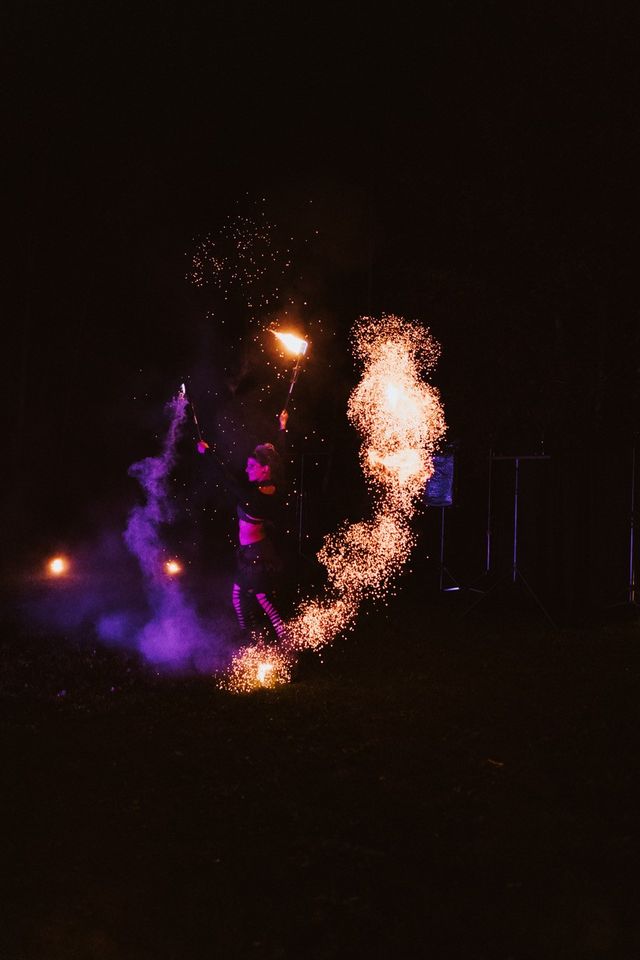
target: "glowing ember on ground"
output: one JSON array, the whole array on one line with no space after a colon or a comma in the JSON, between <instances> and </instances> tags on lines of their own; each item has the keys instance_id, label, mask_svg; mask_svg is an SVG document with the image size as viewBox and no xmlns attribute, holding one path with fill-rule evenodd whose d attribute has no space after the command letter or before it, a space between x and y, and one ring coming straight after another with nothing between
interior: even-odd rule
<instances>
[{"instance_id":1,"label":"glowing ember on ground","mask_svg":"<svg viewBox=\"0 0 640 960\"><path fill-rule=\"evenodd\" d=\"M281 333L272 329L271 331L285 347L289 352L297 356L301 357L305 355L308 347L308 343L305 339L300 338L293 334L289 333Z\"/></svg>"},{"instance_id":2,"label":"glowing ember on ground","mask_svg":"<svg viewBox=\"0 0 640 960\"><path fill-rule=\"evenodd\" d=\"M182 571L182 567L177 561L173 560L166 561L164 566L165 570L168 575L173 576L180 574Z\"/></svg>"},{"instance_id":3,"label":"glowing ember on ground","mask_svg":"<svg viewBox=\"0 0 640 960\"><path fill-rule=\"evenodd\" d=\"M63 556L57 556L49 561L48 565L48 569L51 575L58 577L61 576L67 572L69 567L68 561Z\"/></svg>"},{"instance_id":4,"label":"glowing ember on ground","mask_svg":"<svg viewBox=\"0 0 640 960\"><path fill-rule=\"evenodd\" d=\"M228 670L220 685L224 688L236 693L246 693L262 688L272 688L287 683L291 678L292 659L283 649L265 644L263 640L258 640L254 645L241 648L234 657Z\"/></svg>"},{"instance_id":5,"label":"glowing ember on ground","mask_svg":"<svg viewBox=\"0 0 640 960\"><path fill-rule=\"evenodd\" d=\"M261 685L265 685L267 678L271 672L274 668L273 664L264 662L259 664L257 672L257 680Z\"/></svg>"},{"instance_id":6,"label":"glowing ember on ground","mask_svg":"<svg viewBox=\"0 0 640 960\"><path fill-rule=\"evenodd\" d=\"M327 569L328 582L324 597L303 602L296 617L286 625L287 639L283 656L286 668L276 682L286 682L296 651L318 649L333 640L338 634L353 627L362 601L366 598L383 599L410 556L415 538L410 524L427 481L433 473L433 455L446 430L443 410L437 390L423 378L434 367L439 355L439 346L422 325L393 316L383 316L380 320L363 317L353 329L354 353L363 366L363 376L349 398L347 414L362 436L360 460L375 503L373 519L351 524L326 538L317 558ZM272 661L261 657L257 647L240 649L232 664L227 688L240 692L271 684L271 679L278 671L259 671L263 660Z\"/></svg>"}]
</instances>

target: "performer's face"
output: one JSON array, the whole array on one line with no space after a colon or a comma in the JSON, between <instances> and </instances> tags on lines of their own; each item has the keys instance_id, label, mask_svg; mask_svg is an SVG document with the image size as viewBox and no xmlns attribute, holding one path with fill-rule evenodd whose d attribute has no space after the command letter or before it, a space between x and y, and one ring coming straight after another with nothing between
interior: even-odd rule
<instances>
[{"instance_id":1,"label":"performer's face","mask_svg":"<svg viewBox=\"0 0 640 960\"><path fill-rule=\"evenodd\" d=\"M270 479L270 469L269 465L262 465L252 457L248 457L245 470L248 478L250 482L263 482Z\"/></svg>"}]
</instances>

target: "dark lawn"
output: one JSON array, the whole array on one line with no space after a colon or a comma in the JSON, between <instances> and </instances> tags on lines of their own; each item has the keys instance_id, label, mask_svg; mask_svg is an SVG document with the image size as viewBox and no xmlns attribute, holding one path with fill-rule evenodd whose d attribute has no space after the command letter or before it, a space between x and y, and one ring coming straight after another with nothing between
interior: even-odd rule
<instances>
[{"instance_id":1,"label":"dark lawn","mask_svg":"<svg viewBox=\"0 0 640 960\"><path fill-rule=\"evenodd\" d=\"M89 642L27 637L5 625L3 802L5 807L3 956L7 960L211 958L496 958L637 958L640 954L638 904L638 716L640 627L637 620L580 630L549 631L539 617L520 618L495 605L462 618L459 608L431 600L422 626L420 589L399 594L382 614L363 615L355 632L318 658L303 659L296 682L278 690L239 697L219 691L209 679L164 680Z\"/></svg>"}]
</instances>

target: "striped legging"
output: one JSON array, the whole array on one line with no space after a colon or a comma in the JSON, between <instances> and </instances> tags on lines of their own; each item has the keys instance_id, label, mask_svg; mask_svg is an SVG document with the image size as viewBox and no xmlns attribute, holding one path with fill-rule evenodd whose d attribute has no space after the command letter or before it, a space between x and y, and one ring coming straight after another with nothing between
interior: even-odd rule
<instances>
[{"instance_id":1,"label":"striped legging","mask_svg":"<svg viewBox=\"0 0 640 960\"><path fill-rule=\"evenodd\" d=\"M252 600L256 600L266 615L279 641L284 637L285 628L280 615L272 600L266 592L247 593L238 583L234 581L232 595L233 605L240 628L244 631L254 629L256 625Z\"/></svg>"}]
</instances>

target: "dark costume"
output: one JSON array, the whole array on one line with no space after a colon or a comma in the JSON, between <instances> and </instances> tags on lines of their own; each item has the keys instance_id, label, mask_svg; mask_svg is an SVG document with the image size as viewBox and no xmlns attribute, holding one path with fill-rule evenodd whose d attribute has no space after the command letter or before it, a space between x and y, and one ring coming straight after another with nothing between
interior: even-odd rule
<instances>
[{"instance_id":1,"label":"dark costume","mask_svg":"<svg viewBox=\"0 0 640 960\"><path fill-rule=\"evenodd\" d=\"M238 520L259 528L263 536L255 541L239 546L236 551L236 569L232 599L239 625L243 631L249 631L256 626L254 615L256 601L268 618L278 638L282 639L284 635L284 625L273 599L282 573L282 563L274 538L283 507L282 485L279 477L273 476L267 481L261 483L235 479L214 453L213 458L216 471L225 487L236 499L236 509ZM278 449L274 448L279 460L284 453L285 431L281 430L278 439ZM255 458L263 447L258 447L251 456Z\"/></svg>"}]
</instances>

